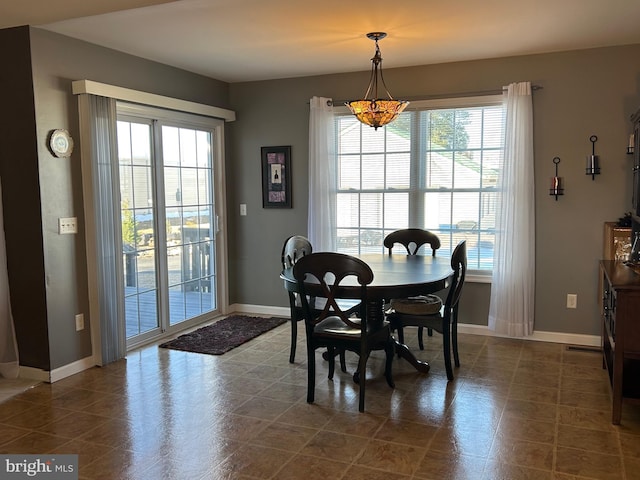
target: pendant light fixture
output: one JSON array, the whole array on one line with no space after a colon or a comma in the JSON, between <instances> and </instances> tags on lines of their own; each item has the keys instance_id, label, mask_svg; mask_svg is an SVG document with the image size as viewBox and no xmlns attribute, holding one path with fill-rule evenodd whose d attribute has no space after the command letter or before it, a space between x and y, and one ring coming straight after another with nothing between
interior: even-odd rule
<instances>
[{"instance_id":1,"label":"pendant light fixture","mask_svg":"<svg viewBox=\"0 0 640 480\"><path fill-rule=\"evenodd\" d=\"M406 108L409 102L401 100L394 100L387 88L382 73L382 59L380 50L378 44L378 40L385 38L387 34L383 32L372 32L367 34L368 38L375 41L375 53L372 59L372 64L371 75L367 90L362 100L354 100L345 103L360 122L373 127L377 130L377 128L386 125L396 119L399 114ZM389 99L380 99L378 96L378 76L388 98Z\"/></svg>"}]
</instances>

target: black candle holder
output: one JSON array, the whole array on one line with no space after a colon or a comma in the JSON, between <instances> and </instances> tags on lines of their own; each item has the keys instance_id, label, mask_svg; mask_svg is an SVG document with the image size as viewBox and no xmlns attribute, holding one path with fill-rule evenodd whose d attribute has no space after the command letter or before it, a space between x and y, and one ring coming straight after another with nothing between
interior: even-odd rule
<instances>
[{"instance_id":1,"label":"black candle holder","mask_svg":"<svg viewBox=\"0 0 640 480\"><path fill-rule=\"evenodd\" d=\"M563 178L558 176L558 165L561 161L559 157L554 157L552 161L555 165L555 176L551 178L551 186L549 190L549 195L554 196L556 201L558 200L558 196L563 195L564 190L563 185Z\"/></svg>"},{"instance_id":2,"label":"black candle holder","mask_svg":"<svg viewBox=\"0 0 640 480\"><path fill-rule=\"evenodd\" d=\"M595 175L600 174L599 157L595 153L595 144L598 139L596 135L591 135L590 140L592 143L592 154L589 156L587 156L586 174L592 176L592 180L595 180Z\"/></svg>"}]
</instances>

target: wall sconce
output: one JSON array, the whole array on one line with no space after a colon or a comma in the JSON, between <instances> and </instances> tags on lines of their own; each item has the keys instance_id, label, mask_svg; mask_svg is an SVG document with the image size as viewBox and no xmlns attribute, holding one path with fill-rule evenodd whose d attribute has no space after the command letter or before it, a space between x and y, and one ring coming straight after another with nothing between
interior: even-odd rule
<instances>
[{"instance_id":1,"label":"wall sconce","mask_svg":"<svg viewBox=\"0 0 640 480\"><path fill-rule=\"evenodd\" d=\"M631 156L634 152L634 142L635 138L633 132L629 137L629 142L626 153Z\"/></svg>"},{"instance_id":2,"label":"wall sconce","mask_svg":"<svg viewBox=\"0 0 640 480\"><path fill-rule=\"evenodd\" d=\"M600 174L599 157L595 153L595 143L598 139L596 135L591 135L590 140L592 143L592 154L587 157L586 175L591 175L593 180L595 180L595 175Z\"/></svg>"},{"instance_id":3,"label":"wall sconce","mask_svg":"<svg viewBox=\"0 0 640 480\"><path fill-rule=\"evenodd\" d=\"M557 201L559 195L563 195L564 190L563 185L563 178L558 176L558 165L560 162L560 157L554 157L552 161L555 165L555 176L551 178L551 185L549 191L550 196L555 196L555 200Z\"/></svg>"}]
</instances>

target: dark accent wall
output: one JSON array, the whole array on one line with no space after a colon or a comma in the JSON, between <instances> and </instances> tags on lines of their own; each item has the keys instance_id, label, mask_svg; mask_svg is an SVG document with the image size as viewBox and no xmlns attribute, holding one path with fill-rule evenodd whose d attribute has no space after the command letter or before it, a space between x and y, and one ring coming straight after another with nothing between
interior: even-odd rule
<instances>
[{"instance_id":1,"label":"dark accent wall","mask_svg":"<svg viewBox=\"0 0 640 480\"><path fill-rule=\"evenodd\" d=\"M0 117L0 129L4 138L0 154L0 171L9 281L12 309L21 364L46 370L50 368L45 282L38 150L37 145L29 30L28 26L0 30L0 50L7 66L0 75L0 93L2 97L3 113Z\"/></svg>"}]
</instances>

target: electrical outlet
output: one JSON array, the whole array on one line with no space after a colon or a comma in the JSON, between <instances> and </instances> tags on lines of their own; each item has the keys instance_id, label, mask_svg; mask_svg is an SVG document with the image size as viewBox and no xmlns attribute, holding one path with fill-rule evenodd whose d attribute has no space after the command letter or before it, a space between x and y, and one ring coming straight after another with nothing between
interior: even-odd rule
<instances>
[{"instance_id":1,"label":"electrical outlet","mask_svg":"<svg viewBox=\"0 0 640 480\"><path fill-rule=\"evenodd\" d=\"M247 205L245 204L240 204L240 215L242 216L246 216L247 214Z\"/></svg>"},{"instance_id":2,"label":"electrical outlet","mask_svg":"<svg viewBox=\"0 0 640 480\"><path fill-rule=\"evenodd\" d=\"M59 234L77 234L77 217L68 217L66 218L59 218Z\"/></svg>"},{"instance_id":3,"label":"electrical outlet","mask_svg":"<svg viewBox=\"0 0 640 480\"><path fill-rule=\"evenodd\" d=\"M566 307L572 309L576 309L577 307L577 294L567 294L567 300Z\"/></svg>"},{"instance_id":4,"label":"electrical outlet","mask_svg":"<svg viewBox=\"0 0 640 480\"><path fill-rule=\"evenodd\" d=\"M84 315L82 314L76 314L75 317L76 331L80 331L84 329Z\"/></svg>"}]
</instances>

